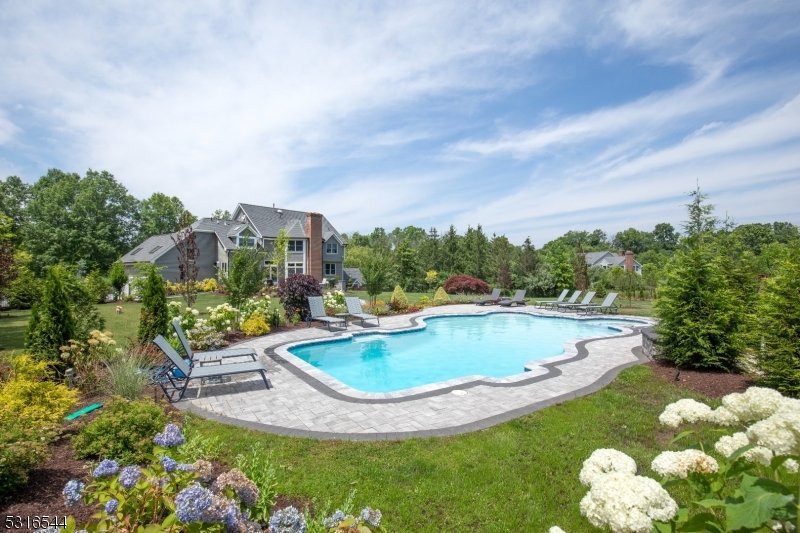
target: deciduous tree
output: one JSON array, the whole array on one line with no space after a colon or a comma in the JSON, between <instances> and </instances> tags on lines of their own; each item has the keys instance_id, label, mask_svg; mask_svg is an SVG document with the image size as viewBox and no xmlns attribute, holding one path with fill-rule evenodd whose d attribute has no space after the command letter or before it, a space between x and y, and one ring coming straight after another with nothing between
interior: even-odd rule
<instances>
[{"instance_id":1,"label":"deciduous tree","mask_svg":"<svg viewBox=\"0 0 800 533\"><path fill-rule=\"evenodd\" d=\"M147 199L141 202L139 213L139 231L136 241L141 242L152 236L176 232L194 222L196 218L187 211L180 199L175 196L171 197L159 192L155 192Z\"/></svg>"}]
</instances>

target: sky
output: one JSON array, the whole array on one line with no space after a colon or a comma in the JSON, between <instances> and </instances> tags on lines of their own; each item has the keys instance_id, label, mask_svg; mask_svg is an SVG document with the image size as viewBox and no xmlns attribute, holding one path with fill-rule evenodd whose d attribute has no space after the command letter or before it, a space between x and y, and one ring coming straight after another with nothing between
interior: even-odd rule
<instances>
[{"instance_id":1,"label":"sky","mask_svg":"<svg viewBox=\"0 0 800 533\"><path fill-rule=\"evenodd\" d=\"M720 214L740 223L800 220L800 1L589 1L251 2L0 2L0 177L15 175L32 184L50 168L83 174L89 169L108 170L139 200L158 192L178 196L193 214L209 217L216 208L233 210L238 202L321 212L343 233L411 225L445 230L453 223L460 233L480 223L487 234L503 234L519 245L528 235L537 247L569 230L603 229L609 234L631 227L649 231L660 221L678 226L685 217L686 194L700 184Z\"/></svg>"}]
</instances>

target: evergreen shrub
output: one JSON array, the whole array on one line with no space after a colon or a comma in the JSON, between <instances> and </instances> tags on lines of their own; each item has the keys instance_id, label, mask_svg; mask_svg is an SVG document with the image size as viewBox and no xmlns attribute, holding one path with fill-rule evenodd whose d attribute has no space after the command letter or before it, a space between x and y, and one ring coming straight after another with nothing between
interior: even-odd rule
<instances>
[{"instance_id":1,"label":"evergreen shrub","mask_svg":"<svg viewBox=\"0 0 800 533\"><path fill-rule=\"evenodd\" d=\"M60 270L52 266L48 271L41 301L33 306L30 316L28 327L25 337L25 347L39 357L56 363L60 362L60 347L68 344L68 340L76 338L76 324L67 294L65 290Z\"/></svg>"},{"instance_id":2,"label":"evergreen shrub","mask_svg":"<svg viewBox=\"0 0 800 533\"><path fill-rule=\"evenodd\" d=\"M434 296L433 303L435 305L442 305L451 302L450 297L447 293L443 287L439 287L436 292Z\"/></svg>"},{"instance_id":3,"label":"evergreen shrub","mask_svg":"<svg viewBox=\"0 0 800 533\"><path fill-rule=\"evenodd\" d=\"M277 293L280 300L285 310L287 319L292 320L296 314L300 320L304 319L310 314L310 309L307 298L310 296L322 296L322 292L318 282L313 276L302 274L293 274L284 280L278 288Z\"/></svg>"},{"instance_id":4,"label":"evergreen shrub","mask_svg":"<svg viewBox=\"0 0 800 533\"><path fill-rule=\"evenodd\" d=\"M164 281L154 267L149 269L142 291L142 303L138 333L139 342L143 345L149 344L158 334L166 336L168 332L169 318Z\"/></svg>"},{"instance_id":5,"label":"evergreen shrub","mask_svg":"<svg viewBox=\"0 0 800 533\"><path fill-rule=\"evenodd\" d=\"M34 273L25 265L21 265L17 271L17 276L11 283L7 292L8 301L10 307L20 309L30 309L37 302L41 299L44 287L42 280L35 277Z\"/></svg>"},{"instance_id":6,"label":"evergreen shrub","mask_svg":"<svg viewBox=\"0 0 800 533\"><path fill-rule=\"evenodd\" d=\"M488 294L490 291L488 284L484 281L480 279L465 275L457 275L455 276L451 276L444 284L444 290L450 294Z\"/></svg>"},{"instance_id":7,"label":"evergreen shrub","mask_svg":"<svg viewBox=\"0 0 800 533\"><path fill-rule=\"evenodd\" d=\"M112 458L123 464L138 464L144 461L145 456L153 453L153 435L165 427L167 418L161 407L149 400L126 401L122 399L117 399L104 407L99 416L83 428L73 439L77 458L90 458L97 459Z\"/></svg>"},{"instance_id":8,"label":"evergreen shrub","mask_svg":"<svg viewBox=\"0 0 800 533\"><path fill-rule=\"evenodd\" d=\"M409 304L408 299L403 290L398 284L394 289L389 301L389 306L392 311L402 311L408 308Z\"/></svg>"}]
</instances>

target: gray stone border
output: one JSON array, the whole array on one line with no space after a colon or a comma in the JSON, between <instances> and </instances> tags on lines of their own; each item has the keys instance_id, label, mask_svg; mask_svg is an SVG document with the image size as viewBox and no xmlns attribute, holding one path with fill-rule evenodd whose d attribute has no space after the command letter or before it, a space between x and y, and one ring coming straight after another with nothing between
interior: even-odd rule
<instances>
[{"instance_id":1,"label":"gray stone border","mask_svg":"<svg viewBox=\"0 0 800 533\"><path fill-rule=\"evenodd\" d=\"M175 404L180 409L210 420L229 425L286 436L324 440L377 441L388 440L402 440L410 438L440 437L457 435L485 429L531 413L556 404L595 392L609 384L623 369L647 362L647 358L639 346L630 350L637 360L617 366L609 370L593 383L585 387L519 408L492 416L467 424L445 428L410 432L370 433L345 433L323 432L288 428L256 422L246 421L210 412L195 406L189 402ZM584 359L588 354L585 344L600 339L588 339L581 342L581 353L571 360ZM492 386L502 386L506 384L488 384ZM559 376L561 371L555 368L549 370L557 371ZM638 331L625 336L637 335Z\"/></svg>"},{"instance_id":2,"label":"gray stone border","mask_svg":"<svg viewBox=\"0 0 800 533\"><path fill-rule=\"evenodd\" d=\"M334 399L350 403L363 404L375 404L398 403L428 398L479 386L484 386L505 388L523 386L560 376L562 372L557 366L585 359L589 353L585 345L590 342L612 338L623 338L639 335L640 327L624 328L620 325L620 332L629 331L631 332L566 342L564 354L524 364L526 372L505 378L493 378L481 376L467 376L409 389L405 392L383 393L366 393L350 388L288 353L286 348L296 346L317 344L350 338L356 335L381 334L402 334L425 328L425 318L436 318L452 316L482 316L504 312L488 311L469 315L457 314L425 315L409 318L412 326L396 330L386 330L362 331L355 333L344 331L339 332L332 338L288 342L264 349L265 355L299 379L316 390ZM528 315L559 319L586 320L577 317L544 315L527 311ZM285 352L296 361L287 360L278 350ZM649 326L649 321L640 319L643 327ZM306 369L298 367L298 363L310 368ZM576 354L570 357L570 352Z\"/></svg>"}]
</instances>

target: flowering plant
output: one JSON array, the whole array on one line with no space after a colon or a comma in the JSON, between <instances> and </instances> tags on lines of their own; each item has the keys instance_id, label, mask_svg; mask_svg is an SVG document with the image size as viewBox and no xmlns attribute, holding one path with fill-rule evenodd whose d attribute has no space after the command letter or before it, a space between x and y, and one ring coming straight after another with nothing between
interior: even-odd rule
<instances>
[{"instance_id":1,"label":"flowering plant","mask_svg":"<svg viewBox=\"0 0 800 533\"><path fill-rule=\"evenodd\" d=\"M199 314L199 310L188 307L185 310L181 311L182 303L177 301L171 301L168 305L168 310L170 321L176 321L180 324L182 329L186 331L193 329L201 319L198 318ZM173 337L175 334L173 331Z\"/></svg>"},{"instance_id":2,"label":"flowering plant","mask_svg":"<svg viewBox=\"0 0 800 533\"><path fill-rule=\"evenodd\" d=\"M103 362L110 359L122 350L117 347L111 331L102 332L94 329L85 343L76 340L70 339L66 345L59 348L61 358L74 369L78 388L85 393L93 393L98 391L102 384L102 376Z\"/></svg>"},{"instance_id":3,"label":"flowering plant","mask_svg":"<svg viewBox=\"0 0 800 533\"><path fill-rule=\"evenodd\" d=\"M634 460L615 450L596 450L584 464L579 480L591 488L580 504L581 512L594 526L609 528L616 533L641 532L709 531L719 533L731 531L756 531L765 526L775 531L797 531L800 488L797 477L800 457L800 400L783 397L778 391L751 386L745 393L729 394L722 399L722 406L715 409L697 401L684 399L667 406L659 418L662 424L676 428L682 423L708 422L728 427L737 426L740 430L721 437L713 447L717 457L711 457L701 441L696 447L680 451L665 451L655 457L649 468L662 477L662 483L637 475ZM674 487L682 487L693 495L687 505L678 505L665 490ZM691 430L679 433L670 443L675 443L693 434Z\"/></svg>"},{"instance_id":4,"label":"flowering plant","mask_svg":"<svg viewBox=\"0 0 800 533\"><path fill-rule=\"evenodd\" d=\"M218 349L228 344L223 338L223 334L212 327L202 324L198 319L198 323L195 328L187 331L186 334L192 350L206 351ZM229 326L227 331L230 331Z\"/></svg>"},{"instance_id":5,"label":"flowering plant","mask_svg":"<svg viewBox=\"0 0 800 533\"><path fill-rule=\"evenodd\" d=\"M339 290L332 291L334 292L328 291L323 295L323 299L326 309L338 310L344 307L345 303L345 297L343 292Z\"/></svg>"},{"instance_id":6,"label":"flowering plant","mask_svg":"<svg viewBox=\"0 0 800 533\"><path fill-rule=\"evenodd\" d=\"M239 316L242 324L255 315L260 315L267 319L269 315L269 311L271 306L271 300L270 296L266 295L262 298L250 298L241 303Z\"/></svg>"},{"instance_id":7,"label":"flowering plant","mask_svg":"<svg viewBox=\"0 0 800 533\"><path fill-rule=\"evenodd\" d=\"M209 326L213 327L218 332L225 332L237 326L237 310L228 303L227 302L214 307L207 307L207 311L209 315L207 322Z\"/></svg>"}]
</instances>

